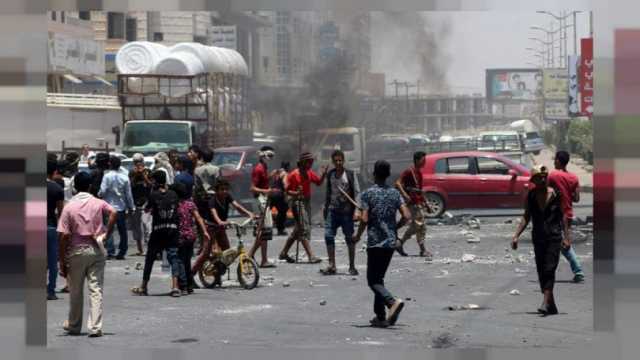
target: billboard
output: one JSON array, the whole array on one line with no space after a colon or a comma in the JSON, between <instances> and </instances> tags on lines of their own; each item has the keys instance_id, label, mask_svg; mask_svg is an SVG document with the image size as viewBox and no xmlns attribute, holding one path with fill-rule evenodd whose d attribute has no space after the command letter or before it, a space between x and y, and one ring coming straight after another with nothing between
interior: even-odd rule
<instances>
[{"instance_id":1,"label":"billboard","mask_svg":"<svg viewBox=\"0 0 640 360\"><path fill-rule=\"evenodd\" d=\"M211 45L219 47L227 48L237 50L237 30L235 25L230 26L212 26L209 30L209 34L211 41Z\"/></svg>"},{"instance_id":2,"label":"billboard","mask_svg":"<svg viewBox=\"0 0 640 360\"><path fill-rule=\"evenodd\" d=\"M582 115L587 116L593 116L593 88L594 84L593 79L593 38L583 38L581 41L581 58L579 72L580 106Z\"/></svg>"},{"instance_id":3,"label":"billboard","mask_svg":"<svg viewBox=\"0 0 640 360\"><path fill-rule=\"evenodd\" d=\"M567 101L568 97L568 71L565 69L545 69L543 72L543 97L547 100Z\"/></svg>"},{"instance_id":4,"label":"billboard","mask_svg":"<svg viewBox=\"0 0 640 360\"><path fill-rule=\"evenodd\" d=\"M578 82L578 68L580 61L580 56L576 55L570 55L569 58L568 68L568 72L569 80L568 78L569 86L568 91L569 113L571 116L575 116L579 115L580 111L579 95Z\"/></svg>"},{"instance_id":5,"label":"billboard","mask_svg":"<svg viewBox=\"0 0 640 360\"><path fill-rule=\"evenodd\" d=\"M487 97L489 101L513 100L524 101L532 101L542 94L542 73L537 69L488 69L486 75L486 83Z\"/></svg>"}]
</instances>

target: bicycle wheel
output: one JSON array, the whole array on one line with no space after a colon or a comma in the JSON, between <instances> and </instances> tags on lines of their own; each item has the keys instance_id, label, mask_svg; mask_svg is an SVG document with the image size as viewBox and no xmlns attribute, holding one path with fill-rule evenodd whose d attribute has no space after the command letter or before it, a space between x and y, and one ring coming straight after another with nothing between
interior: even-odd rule
<instances>
[{"instance_id":1,"label":"bicycle wheel","mask_svg":"<svg viewBox=\"0 0 640 360\"><path fill-rule=\"evenodd\" d=\"M218 278L219 278L223 275L219 273L219 268L214 260L208 257L202 265L198 273L199 278L202 284L207 288L211 288L215 287Z\"/></svg>"},{"instance_id":2,"label":"bicycle wheel","mask_svg":"<svg viewBox=\"0 0 640 360\"><path fill-rule=\"evenodd\" d=\"M237 271L238 280L241 286L248 290L256 287L259 281L259 272L258 267L255 261L249 257L242 257L238 264Z\"/></svg>"}]
</instances>

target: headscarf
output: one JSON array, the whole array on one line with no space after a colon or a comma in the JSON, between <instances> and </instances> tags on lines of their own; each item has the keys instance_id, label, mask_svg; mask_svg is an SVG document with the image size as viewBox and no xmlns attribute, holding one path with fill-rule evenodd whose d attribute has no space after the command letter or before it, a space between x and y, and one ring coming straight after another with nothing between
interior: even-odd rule
<instances>
[{"instance_id":1,"label":"headscarf","mask_svg":"<svg viewBox=\"0 0 640 360\"><path fill-rule=\"evenodd\" d=\"M154 155L155 164L154 169L165 170L167 177L167 185L171 185L174 181L175 175L174 171L169 161L169 158L167 154L163 152L160 152Z\"/></svg>"}]
</instances>

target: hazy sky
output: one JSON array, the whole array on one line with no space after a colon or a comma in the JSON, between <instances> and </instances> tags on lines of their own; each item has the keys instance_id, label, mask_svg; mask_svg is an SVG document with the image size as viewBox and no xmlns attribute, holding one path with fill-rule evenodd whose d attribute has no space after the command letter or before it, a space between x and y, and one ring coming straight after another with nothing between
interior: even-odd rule
<instances>
[{"instance_id":1,"label":"hazy sky","mask_svg":"<svg viewBox=\"0 0 640 360\"><path fill-rule=\"evenodd\" d=\"M529 26L537 26L549 28L550 22L554 21L557 28L558 22L548 15L538 14L534 11L520 12L482 11L484 12L439 12L425 13L435 35L446 56L446 76L451 93L485 93L485 69L507 67L532 67L527 62L539 63L539 58L534 57L527 47L540 48L540 44L527 38L533 37L546 38L544 32L537 30L531 30ZM376 26L374 21L372 28L372 72L386 72L387 84L394 79L416 82L415 69L411 66L396 66L390 65L389 57L398 55L384 50L397 45L386 43L399 41L384 36L390 31ZM588 13L579 13L577 17L578 41L578 54L580 50L580 38L588 37L589 31ZM567 31L569 54L573 53L573 31L571 27ZM440 28L448 29L448 33L437 34ZM440 26L446 22L450 24L446 27ZM568 24L573 23L570 16ZM388 86L387 93L392 89Z\"/></svg>"}]
</instances>

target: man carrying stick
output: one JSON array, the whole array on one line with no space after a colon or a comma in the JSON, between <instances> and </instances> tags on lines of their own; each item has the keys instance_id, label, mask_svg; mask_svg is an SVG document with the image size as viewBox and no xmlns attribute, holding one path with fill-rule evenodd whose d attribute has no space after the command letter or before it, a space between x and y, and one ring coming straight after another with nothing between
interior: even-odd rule
<instances>
[{"instance_id":1,"label":"man carrying stick","mask_svg":"<svg viewBox=\"0 0 640 360\"><path fill-rule=\"evenodd\" d=\"M354 199L360 191L358 182L353 171L344 168L345 157L343 152L339 150L335 150L331 156L334 167L327 175L327 183L326 198L324 207L325 231L325 240L329 262L329 266L319 271L324 275L336 275L335 247L335 238L338 227L342 229L348 249L349 261L349 275L359 275L355 265L355 243L353 242L354 224L354 218L356 206Z\"/></svg>"},{"instance_id":2,"label":"man carrying stick","mask_svg":"<svg viewBox=\"0 0 640 360\"><path fill-rule=\"evenodd\" d=\"M268 261L267 251L268 245L268 241L272 239L272 233L273 223L269 195L277 194L279 189L269 187L269 180L267 164L275 155L273 147L267 146L263 146L258 153L259 158L259 162L253 169L251 177L252 184L250 189L253 193L255 197L255 202L254 212L260 215L258 223L257 235L254 244L249 252L249 256L253 258L258 248L260 247L262 258L260 268L272 268L277 266Z\"/></svg>"}]
</instances>

